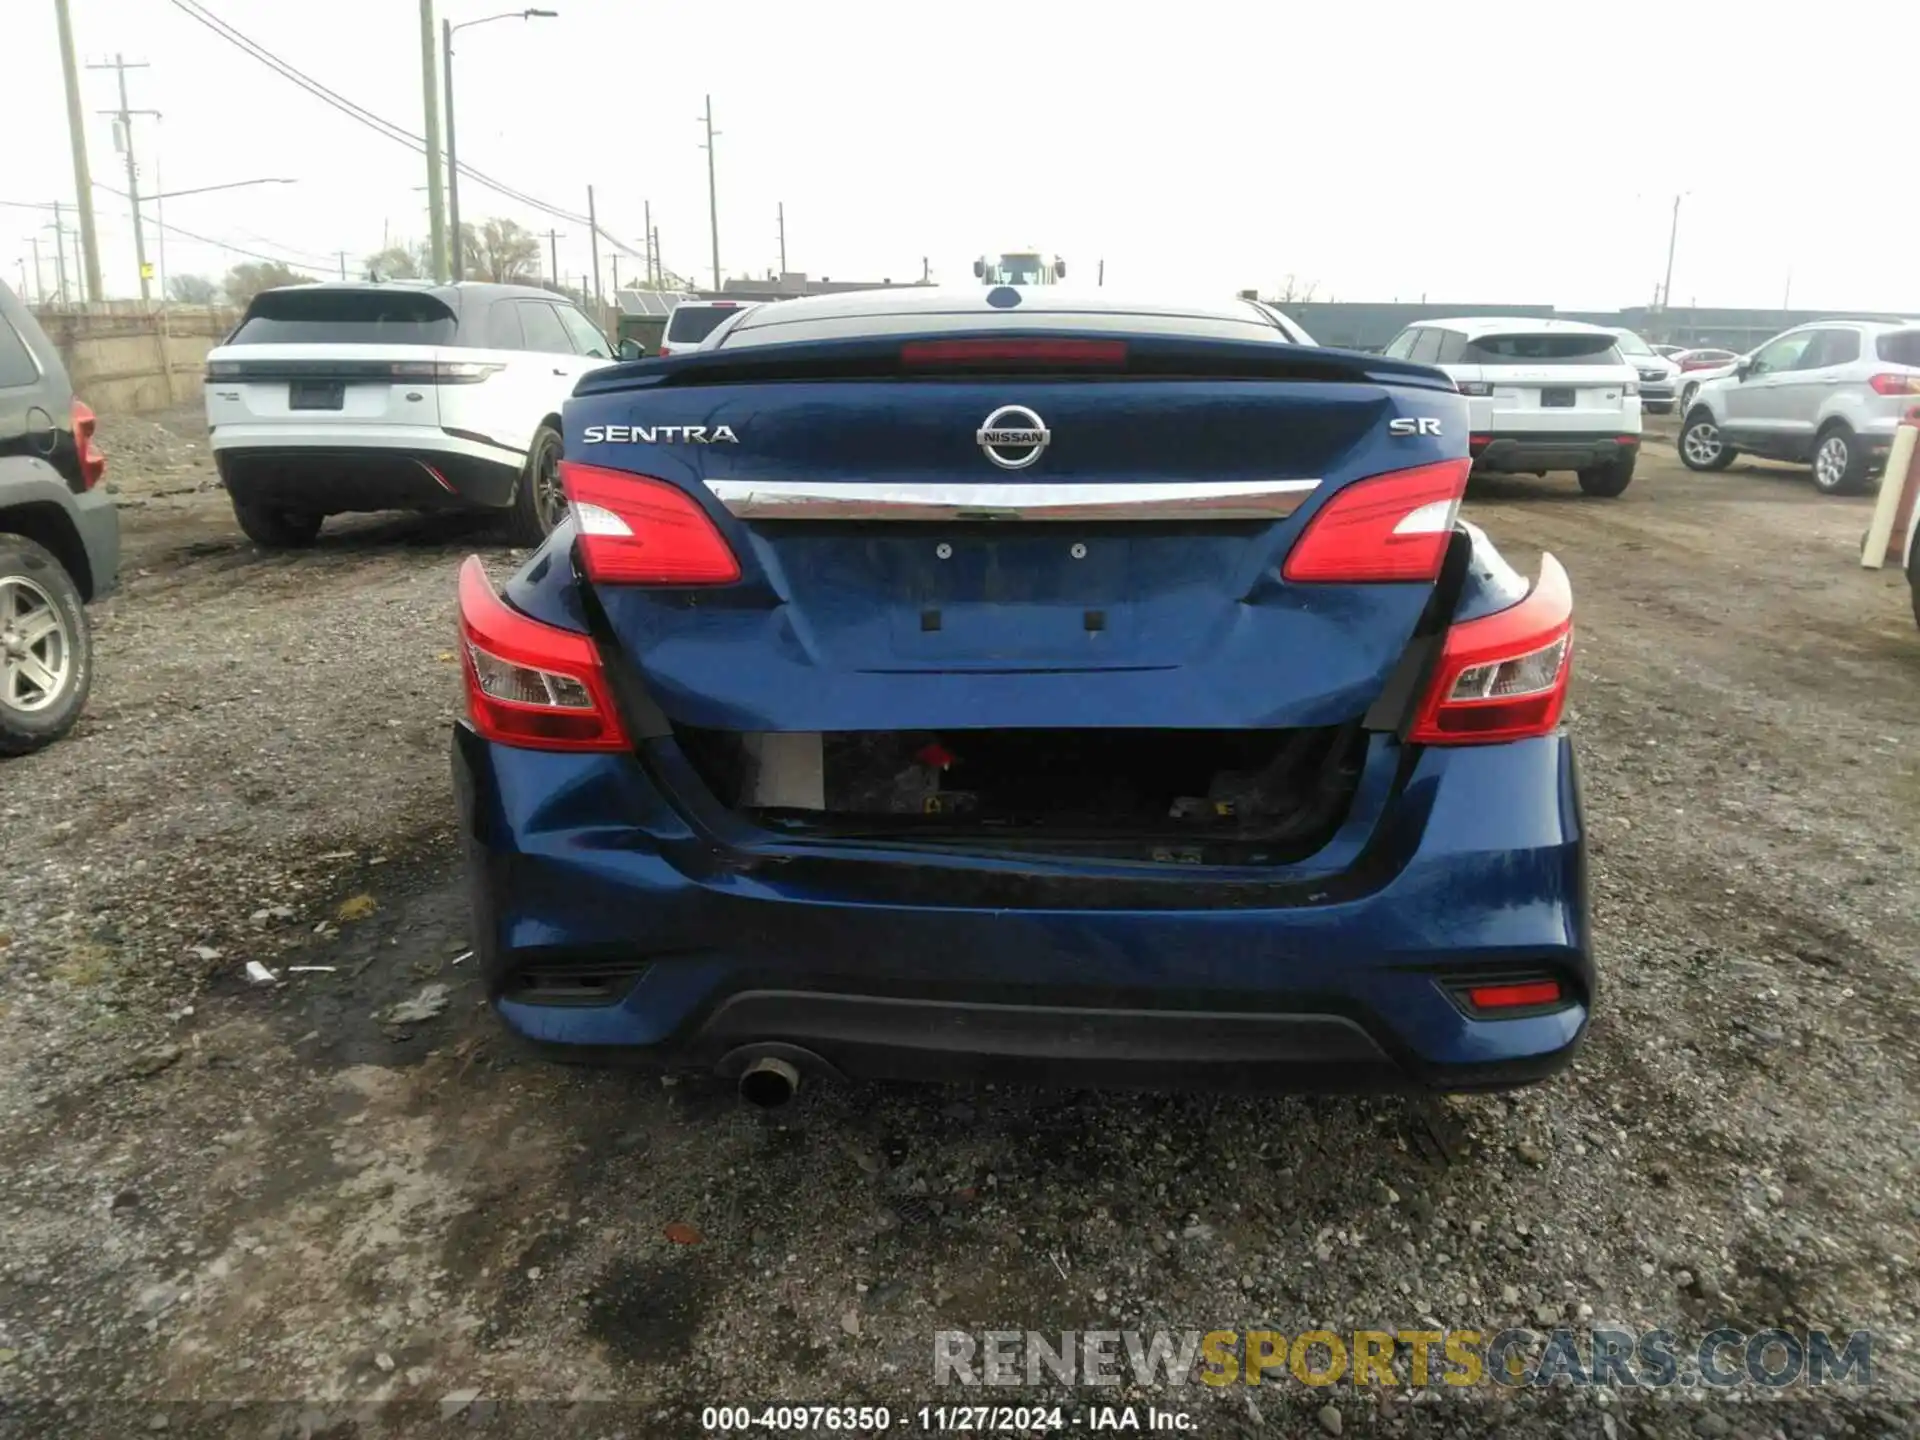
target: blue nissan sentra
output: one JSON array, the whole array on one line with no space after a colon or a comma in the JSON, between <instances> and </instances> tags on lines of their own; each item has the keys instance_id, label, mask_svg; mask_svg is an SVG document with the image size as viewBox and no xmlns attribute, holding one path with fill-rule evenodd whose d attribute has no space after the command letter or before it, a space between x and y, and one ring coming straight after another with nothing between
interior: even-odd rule
<instances>
[{"instance_id":1,"label":"blue nissan sentra","mask_svg":"<svg viewBox=\"0 0 1920 1440\"><path fill-rule=\"evenodd\" d=\"M477 937L492 1004L509 1029L559 1055L721 1073L755 1101L777 1104L807 1076L990 1077L1079 1086L1470 1090L1527 1084L1564 1067L1584 1033L1594 994L1579 778L1562 716L1572 655L1571 588L1551 555L1529 582L1458 511L1469 467L1467 405L1437 369L1317 345L1255 301L1128 301L1107 290L913 288L779 302L741 311L696 352L612 366L583 378L564 410L566 519L502 593L471 558L458 582L468 714L452 745Z\"/></svg>"}]
</instances>

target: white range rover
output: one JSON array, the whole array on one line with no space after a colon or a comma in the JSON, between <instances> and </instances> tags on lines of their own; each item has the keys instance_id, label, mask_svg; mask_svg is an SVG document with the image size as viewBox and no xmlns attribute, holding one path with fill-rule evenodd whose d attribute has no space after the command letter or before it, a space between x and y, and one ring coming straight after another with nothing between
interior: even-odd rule
<instances>
[{"instance_id":1,"label":"white range rover","mask_svg":"<svg viewBox=\"0 0 1920 1440\"><path fill-rule=\"evenodd\" d=\"M467 283L386 282L302 285L264 291L252 300L237 328L207 359L205 404L215 462L243 532L259 544L276 548L311 544L328 514L395 509L503 511L519 543L537 544L566 512L558 477L561 408L582 374L615 361L615 347L567 298L532 286Z\"/></svg>"},{"instance_id":2,"label":"white range rover","mask_svg":"<svg viewBox=\"0 0 1920 1440\"><path fill-rule=\"evenodd\" d=\"M1470 451L1476 472L1532 473L1573 470L1585 494L1608 497L1620 495L1631 481L1643 430L1638 371L1620 354L1614 332L1578 321L1506 317L1423 320L1403 330L1385 349L1386 355L1432 365L1447 373L1470 404Z\"/></svg>"}]
</instances>

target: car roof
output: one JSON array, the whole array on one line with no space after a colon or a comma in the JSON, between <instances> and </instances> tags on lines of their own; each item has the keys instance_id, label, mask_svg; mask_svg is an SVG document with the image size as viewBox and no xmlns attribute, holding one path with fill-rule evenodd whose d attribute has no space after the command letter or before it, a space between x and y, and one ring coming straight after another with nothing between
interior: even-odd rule
<instances>
[{"instance_id":1,"label":"car roof","mask_svg":"<svg viewBox=\"0 0 1920 1440\"><path fill-rule=\"evenodd\" d=\"M718 299L691 299L682 301L674 306L674 310L706 308L751 309L767 302L748 300Z\"/></svg>"},{"instance_id":2,"label":"car roof","mask_svg":"<svg viewBox=\"0 0 1920 1440\"><path fill-rule=\"evenodd\" d=\"M446 303L450 309L458 311L464 302L516 297L572 302L571 297L536 285L474 281L442 282L414 279L396 279L383 281L324 281L298 285L273 287L258 293L262 295L272 294L320 292L375 293L403 290L432 295Z\"/></svg>"},{"instance_id":3,"label":"car roof","mask_svg":"<svg viewBox=\"0 0 1920 1440\"><path fill-rule=\"evenodd\" d=\"M1503 317L1474 317L1426 318L1410 323L1418 326L1443 328L1462 333L1470 339L1489 334L1585 334L1610 337L1618 332L1611 328L1574 320L1518 316Z\"/></svg>"},{"instance_id":4,"label":"car roof","mask_svg":"<svg viewBox=\"0 0 1920 1440\"><path fill-rule=\"evenodd\" d=\"M1154 329L1156 322L1199 322L1285 335L1272 318L1252 301L1208 295L1187 298L1167 293L1130 294L1120 289L973 285L962 287L903 287L790 299L759 307L728 328L727 343L774 343L781 339L780 330L854 330L858 322L871 321L873 330L894 333L924 333L944 330L1017 328Z\"/></svg>"}]
</instances>

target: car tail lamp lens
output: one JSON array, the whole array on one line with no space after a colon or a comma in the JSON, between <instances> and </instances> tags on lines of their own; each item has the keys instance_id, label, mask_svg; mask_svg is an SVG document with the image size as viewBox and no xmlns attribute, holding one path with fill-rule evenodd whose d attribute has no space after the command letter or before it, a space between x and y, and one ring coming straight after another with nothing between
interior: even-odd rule
<instances>
[{"instance_id":1,"label":"car tail lamp lens","mask_svg":"<svg viewBox=\"0 0 1920 1440\"><path fill-rule=\"evenodd\" d=\"M444 384L463 384L478 383L505 368L502 364L467 361L435 361L406 361L394 362L391 367L392 378L397 380Z\"/></svg>"},{"instance_id":2,"label":"car tail lamp lens","mask_svg":"<svg viewBox=\"0 0 1920 1440\"><path fill-rule=\"evenodd\" d=\"M1030 339L964 339L908 342L901 347L900 360L905 367L982 367L1007 366L1064 369L1125 367L1128 357L1128 343L1119 340L1034 338Z\"/></svg>"},{"instance_id":3,"label":"car tail lamp lens","mask_svg":"<svg viewBox=\"0 0 1920 1440\"><path fill-rule=\"evenodd\" d=\"M240 361L209 361L206 366L205 377L208 382L219 382L234 381L241 378L242 370Z\"/></svg>"},{"instance_id":4,"label":"car tail lamp lens","mask_svg":"<svg viewBox=\"0 0 1920 1440\"><path fill-rule=\"evenodd\" d=\"M1561 1009L1573 999L1558 979L1537 974L1516 975L1447 982L1447 988L1473 1018L1505 1019Z\"/></svg>"},{"instance_id":5,"label":"car tail lamp lens","mask_svg":"<svg viewBox=\"0 0 1920 1440\"><path fill-rule=\"evenodd\" d=\"M589 636L543 624L514 610L498 597L477 555L464 562L459 577L460 626L469 715L476 730L488 741L524 748L563 751L621 751L631 748L610 696L596 646Z\"/></svg>"},{"instance_id":6,"label":"car tail lamp lens","mask_svg":"<svg viewBox=\"0 0 1920 1440\"><path fill-rule=\"evenodd\" d=\"M1640 387L1637 381L1626 382L1623 386L1623 394L1628 397L1637 397L1640 393Z\"/></svg>"},{"instance_id":7,"label":"car tail lamp lens","mask_svg":"<svg viewBox=\"0 0 1920 1440\"><path fill-rule=\"evenodd\" d=\"M1461 395L1476 397L1490 397L1494 389L1490 382L1480 381L1456 381L1456 389Z\"/></svg>"},{"instance_id":8,"label":"car tail lamp lens","mask_svg":"<svg viewBox=\"0 0 1920 1440\"><path fill-rule=\"evenodd\" d=\"M1508 609L1449 628L1439 663L1408 737L1413 742L1434 744L1494 743L1548 734L1557 726L1564 707L1572 655L1572 596L1565 570L1551 554L1542 555L1540 575L1527 597Z\"/></svg>"},{"instance_id":9,"label":"car tail lamp lens","mask_svg":"<svg viewBox=\"0 0 1920 1440\"><path fill-rule=\"evenodd\" d=\"M106 459L96 443L97 419L94 412L84 403L76 398L71 403L71 424L83 489L91 490L103 478L106 468Z\"/></svg>"},{"instance_id":10,"label":"car tail lamp lens","mask_svg":"<svg viewBox=\"0 0 1920 1440\"><path fill-rule=\"evenodd\" d=\"M577 523L579 552L589 579L597 583L657 585L728 584L741 578L738 560L707 512L685 491L667 482L627 472L562 461L559 472Z\"/></svg>"},{"instance_id":11,"label":"car tail lamp lens","mask_svg":"<svg viewBox=\"0 0 1920 1440\"><path fill-rule=\"evenodd\" d=\"M1283 576L1289 582L1335 583L1430 581L1438 575L1470 468L1469 460L1458 459L1377 475L1351 483L1333 495L1312 517L1284 563Z\"/></svg>"},{"instance_id":12,"label":"car tail lamp lens","mask_svg":"<svg viewBox=\"0 0 1920 1440\"><path fill-rule=\"evenodd\" d=\"M671 347L663 343L658 349L657 356L664 357L671 355L673 353Z\"/></svg>"},{"instance_id":13,"label":"car tail lamp lens","mask_svg":"<svg viewBox=\"0 0 1920 1440\"><path fill-rule=\"evenodd\" d=\"M1920 374L1883 373L1873 376L1868 383L1877 394L1885 396L1894 396L1920 394Z\"/></svg>"}]
</instances>

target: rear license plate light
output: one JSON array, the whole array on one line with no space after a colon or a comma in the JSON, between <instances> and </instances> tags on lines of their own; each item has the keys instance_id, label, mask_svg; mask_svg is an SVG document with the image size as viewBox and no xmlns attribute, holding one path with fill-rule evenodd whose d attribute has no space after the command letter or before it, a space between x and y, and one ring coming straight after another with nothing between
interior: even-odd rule
<instances>
[{"instance_id":1,"label":"rear license plate light","mask_svg":"<svg viewBox=\"0 0 1920 1440\"><path fill-rule=\"evenodd\" d=\"M1554 388L1543 388L1540 393L1540 401L1542 408L1573 408L1576 403L1576 390L1570 387L1556 387Z\"/></svg>"},{"instance_id":2,"label":"rear license plate light","mask_svg":"<svg viewBox=\"0 0 1920 1440\"><path fill-rule=\"evenodd\" d=\"M289 409L299 411L343 410L345 383L337 380L294 380L289 383Z\"/></svg>"}]
</instances>

